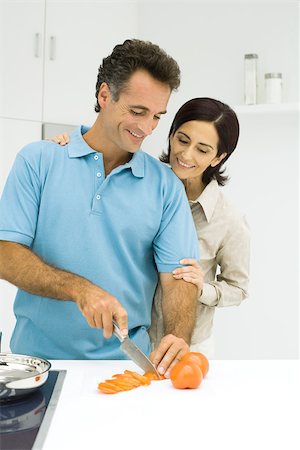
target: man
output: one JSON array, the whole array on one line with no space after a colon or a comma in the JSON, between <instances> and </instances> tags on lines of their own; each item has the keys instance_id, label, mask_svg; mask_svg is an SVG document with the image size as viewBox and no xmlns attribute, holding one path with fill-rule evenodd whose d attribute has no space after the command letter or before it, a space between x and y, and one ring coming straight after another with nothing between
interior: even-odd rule
<instances>
[{"instance_id":1,"label":"man","mask_svg":"<svg viewBox=\"0 0 300 450\"><path fill-rule=\"evenodd\" d=\"M50 359L124 359L117 340L112 334L112 319L116 320L123 334L128 334L144 352L149 353L149 337L147 331L150 324L152 301L158 273L162 284L166 334L152 358L159 370L167 376L173 364L187 351L195 318L197 290L194 285L173 278L172 273L183 257L198 257L198 243L189 207L182 184L172 172L158 161L139 150L145 137L152 133L166 109L171 92L180 85L178 64L156 45L138 40L127 40L121 45L117 45L110 56L104 59L99 69L96 90L96 105L97 119L91 128L80 127L73 133L70 144L62 151L53 143L42 141L28 145L19 152L7 182L0 205L0 277L18 286L14 309L17 320L11 342L12 352L33 354Z\"/></svg>"}]
</instances>

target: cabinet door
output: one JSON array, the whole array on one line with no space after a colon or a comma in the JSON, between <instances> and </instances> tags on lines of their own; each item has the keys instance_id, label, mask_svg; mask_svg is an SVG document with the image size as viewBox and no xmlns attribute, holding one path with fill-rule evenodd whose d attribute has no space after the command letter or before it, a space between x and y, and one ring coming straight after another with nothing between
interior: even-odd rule
<instances>
[{"instance_id":1,"label":"cabinet door","mask_svg":"<svg viewBox=\"0 0 300 450\"><path fill-rule=\"evenodd\" d=\"M41 123L39 122L19 120L0 118L0 196L7 177L16 155L22 147L31 142L41 139Z\"/></svg>"},{"instance_id":2,"label":"cabinet door","mask_svg":"<svg viewBox=\"0 0 300 450\"><path fill-rule=\"evenodd\" d=\"M46 21L44 105L43 116L43 122L58 122L76 125L83 122L88 125L93 123L96 117L94 110L95 98L95 90L98 68L103 58L110 54L114 46L128 38L137 37L137 1L98 1L90 2L76 1L72 2L47 0Z\"/></svg>"},{"instance_id":3,"label":"cabinet door","mask_svg":"<svg viewBox=\"0 0 300 450\"><path fill-rule=\"evenodd\" d=\"M43 66L43 38L44 16L44 0L26 1L0 0L0 116L12 118L35 120L41 120L42 108Z\"/></svg>"}]
</instances>

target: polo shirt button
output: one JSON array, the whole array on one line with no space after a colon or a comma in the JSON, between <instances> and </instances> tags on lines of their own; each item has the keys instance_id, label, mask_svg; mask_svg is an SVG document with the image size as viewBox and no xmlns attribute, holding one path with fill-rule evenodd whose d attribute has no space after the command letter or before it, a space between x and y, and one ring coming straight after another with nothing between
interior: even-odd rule
<instances>
[{"instance_id":1,"label":"polo shirt button","mask_svg":"<svg viewBox=\"0 0 300 450\"><path fill-rule=\"evenodd\" d=\"M99 171L96 175L98 178L101 177L101 173Z\"/></svg>"},{"instance_id":2,"label":"polo shirt button","mask_svg":"<svg viewBox=\"0 0 300 450\"><path fill-rule=\"evenodd\" d=\"M94 158L94 160L98 160L99 156L98 158L98 155L95 155Z\"/></svg>"},{"instance_id":3,"label":"polo shirt button","mask_svg":"<svg viewBox=\"0 0 300 450\"><path fill-rule=\"evenodd\" d=\"M100 200L101 196L98 194L97 196L96 194L96 199L99 200Z\"/></svg>"}]
</instances>

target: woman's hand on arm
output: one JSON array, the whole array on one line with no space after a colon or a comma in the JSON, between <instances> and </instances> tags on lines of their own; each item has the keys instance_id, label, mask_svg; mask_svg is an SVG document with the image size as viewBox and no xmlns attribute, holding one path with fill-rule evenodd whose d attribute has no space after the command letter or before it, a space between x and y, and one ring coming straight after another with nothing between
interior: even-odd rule
<instances>
[{"instance_id":1,"label":"woman's hand on arm","mask_svg":"<svg viewBox=\"0 0 300 450\"><path fill-rule=\"evenodd\" d=\"M204 278L203 272L197 260L190 258L185 258L180 260L180 264L184 264L185 266L178 268L173 271L173 276L176 280L182 279L187 282L195 284L197 286L199 295L200 296L203 288Z\"/></svg>"}]
</instances>

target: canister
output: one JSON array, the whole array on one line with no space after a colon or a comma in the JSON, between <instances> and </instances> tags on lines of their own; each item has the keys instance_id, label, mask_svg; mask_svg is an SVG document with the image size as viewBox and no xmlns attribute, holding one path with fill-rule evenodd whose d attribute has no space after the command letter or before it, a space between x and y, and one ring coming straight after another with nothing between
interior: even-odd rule
<instances>
[{"instance_id":1,"label":"canister","mask_svg":"<svg viewBox=\"0 0 300 450\"><path fill-rule=\"evenodd\" d=\"M282 101L282 73L266 73L265 76L265 99L266 103L272 104L281 103Z\"/></svg>"}]
</instances>

